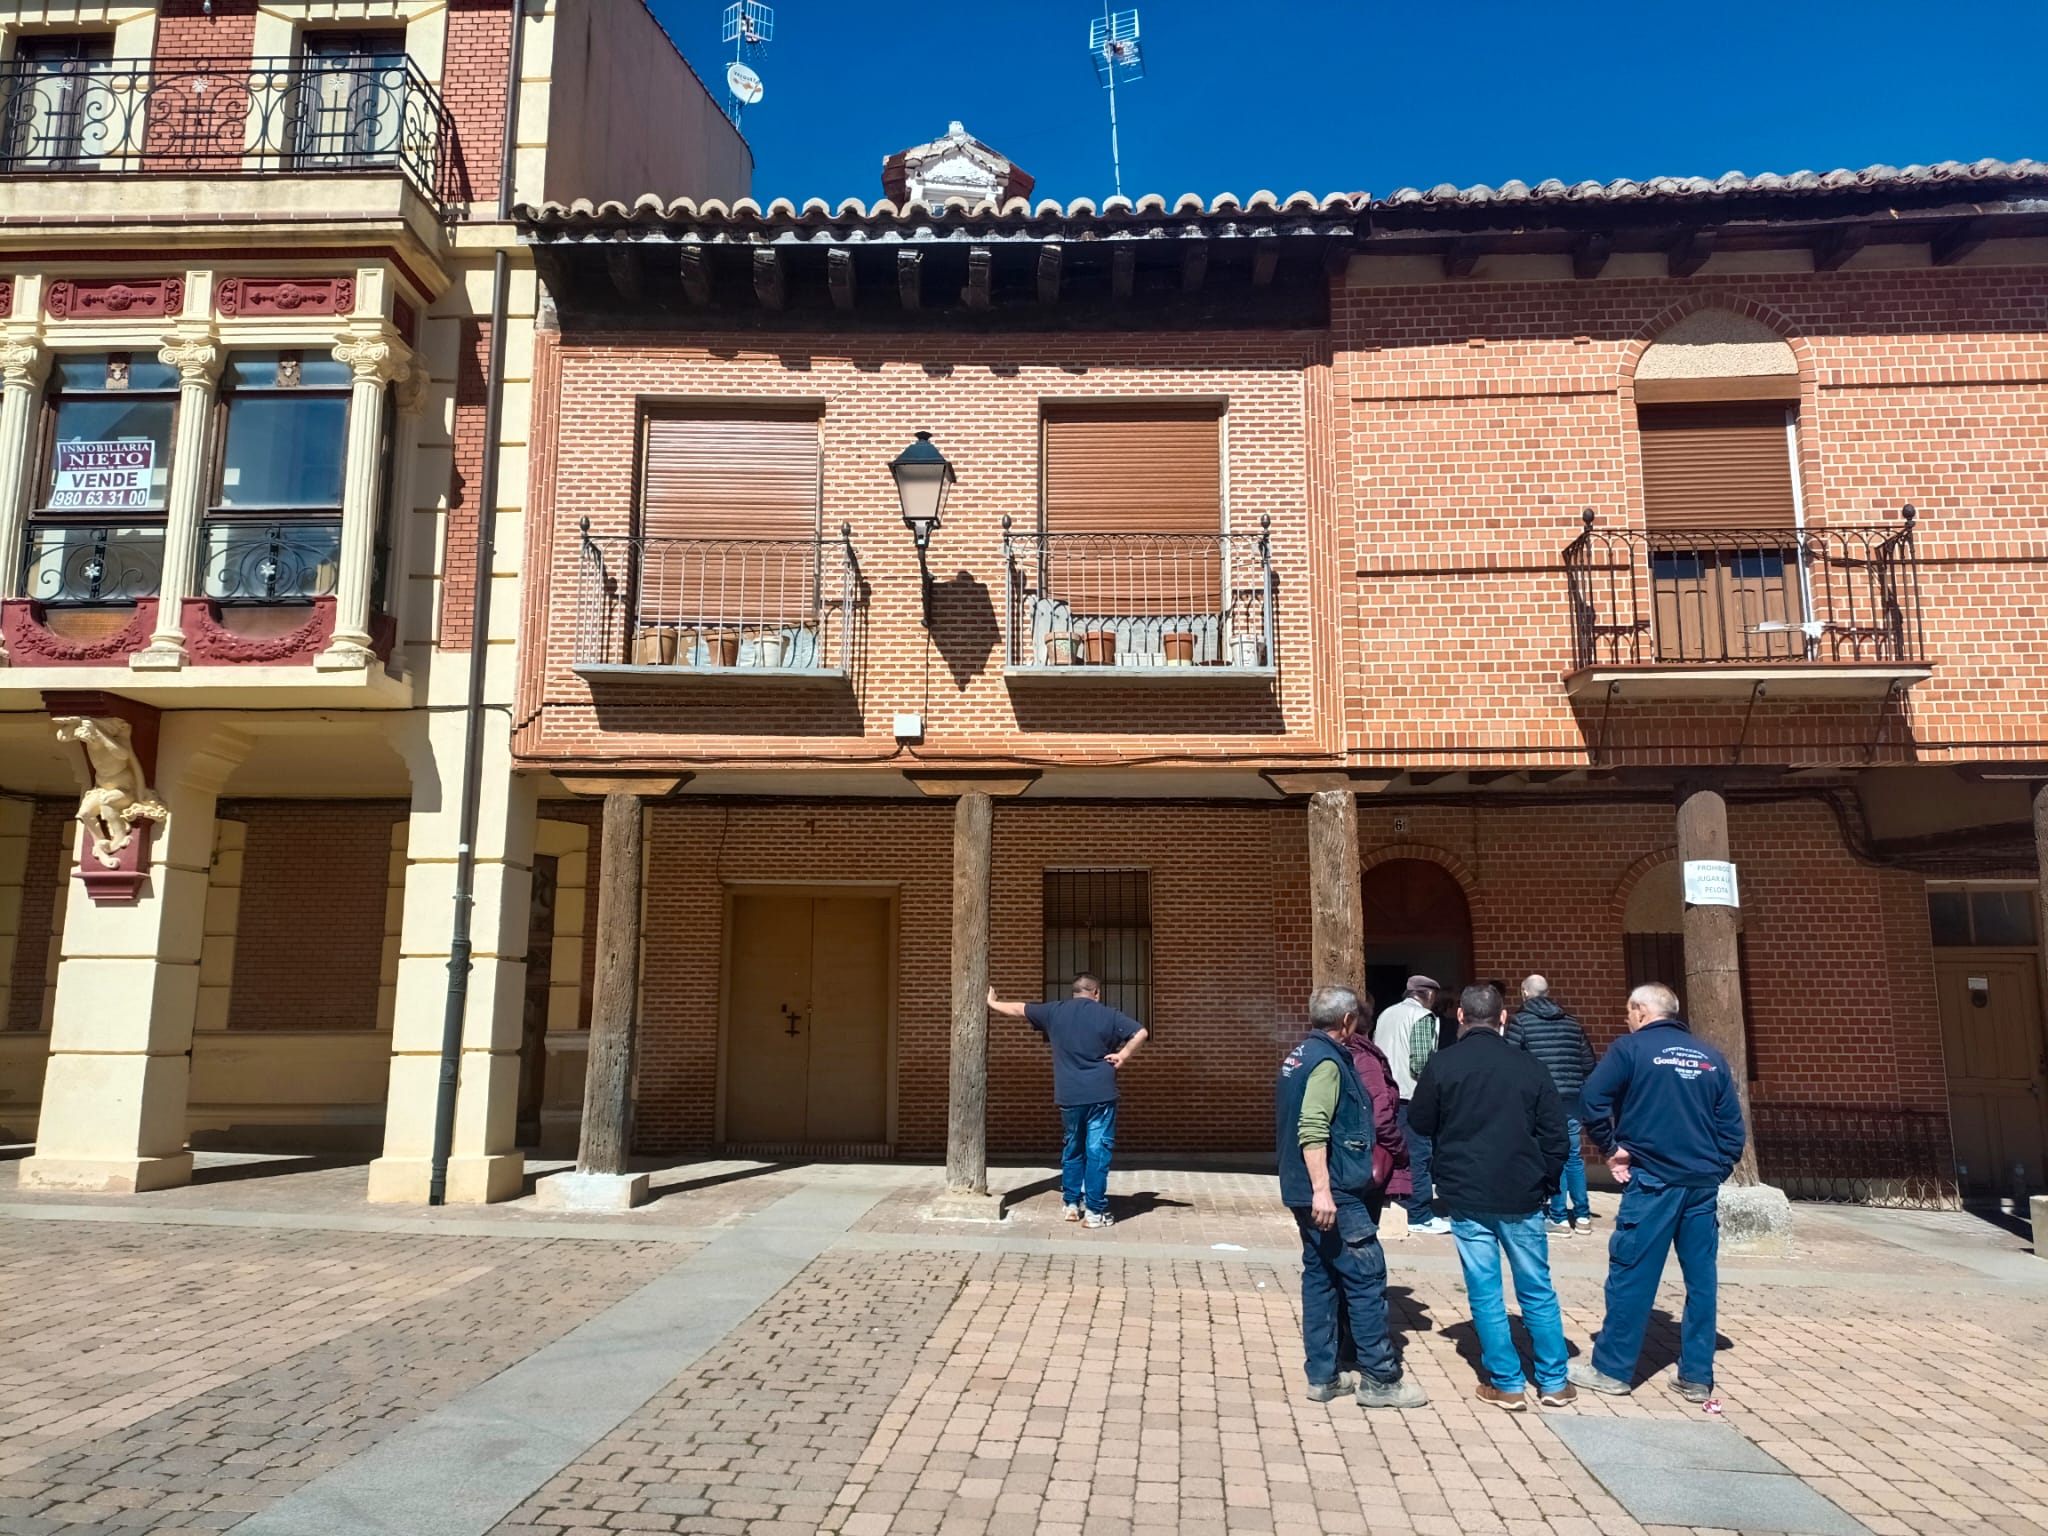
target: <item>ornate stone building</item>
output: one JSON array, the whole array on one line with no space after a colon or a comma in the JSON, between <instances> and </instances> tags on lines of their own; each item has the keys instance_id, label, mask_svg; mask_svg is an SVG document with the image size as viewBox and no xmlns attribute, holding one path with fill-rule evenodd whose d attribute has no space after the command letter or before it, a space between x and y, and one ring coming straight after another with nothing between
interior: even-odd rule
<instances>
[{"instance_id":1,"label":"ornate stone building","mask_svg":"<svg viewBox=\"0 0 2048 1536\"><path fill-rule=\"evenodd\" d=\"M473 958L448 1196L479 1201L517 1189L521 1044L533 1003L528 942L543 914L571 916L580 823L536 828L530 781L512 777L508 742L537 288L506 211L514 200L640 191L735 196L747 188L749 152L647 12L621 0L3 0L0 15L0 938L0 1139L35 1140L22 1182L39 1188L145 1189L184 1181L193 1145L375 1150L373 1198L425 1196L463 846L474 858ZM649 144L641 111L653 99L675 131Z\"/></svg>"}]
</instances>

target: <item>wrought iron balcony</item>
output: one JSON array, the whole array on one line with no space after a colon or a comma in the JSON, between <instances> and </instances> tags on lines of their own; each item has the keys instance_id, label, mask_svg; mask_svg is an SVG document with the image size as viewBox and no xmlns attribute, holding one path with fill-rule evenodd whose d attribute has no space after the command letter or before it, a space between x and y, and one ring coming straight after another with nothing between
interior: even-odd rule
<instances>
[{"instance_id":1,"label":"wrought iron balcony","mask_svg":"<svg viewBox=\"0 0 2048 1536\"><path fill-rule=\"evenodd\" d=\"M164 524L74 523L37 519L27 531L21 596L45 605L75 607L128 604L157 595L161 581L164 547Z\"/></svg>"},{"instance_id":2,"label":"wrought iron balcony","mask_svg":"<svg viewBox=\"0 0 2048 1536\"><path fill-rule=\"evenodd\" d=\"M573 666L584 673L627 672L650 680L701 677L843 677L852 671L856 621L866 596L848 525L836 539L724 539L651 536L592 536L585 518L581 526Z\"/></svg>"},{"instance_id":3,"label":"wrought iron balcony","mask_svg":"<svg viewBox=\"0 0 2048 1536\"><path fill-rule=\"evenodd\" d=\"M345 61L283 56L243 61L151 60L0 65L0 172L169 174L316 173L388 169L402 173L439 209L459 196L453 116L409 59Z\"/></svg>"},{"instance_id":4,"label":"wrought iron balcony","mask_svg":"<svg viewBox=\"0 0 2048 1536\"><path fill-rule=\"evenodd\" d=\"M201 595L223 605L303 603L335 593L341 560L339 518L330 517L266 522L217 518L207 521L201 538Z\"/></svg>"},{"instance_id":5,"label":"wrought iron balcony","mask_svg":"<svg viewBox=\"0 0 2048 1536\"><path fill-rule=\"evenodd\" d=\"M1107 674L1188 677L1266 676L1274 666L1276 588L1270 550L1270 518L1262 518L1257 533L1020 533L1004 517L1006 671L1017 676L1076 677Z\"/></svg>"},{"instance_id":6,"label":"wrought iron balcony","mask_svg":"<svg viewBox=\"0 0 2048 1536\"><path fill-rule=\"evenodd\" d=\"M1925 658L1912 507L1907 506L1896 525L1721 529L1660 529L1596 528L1589 509L1583 531L1564 553L1577 671L1635 667L1702 668L1924 667Z\"/></svg>"}]
</instances>

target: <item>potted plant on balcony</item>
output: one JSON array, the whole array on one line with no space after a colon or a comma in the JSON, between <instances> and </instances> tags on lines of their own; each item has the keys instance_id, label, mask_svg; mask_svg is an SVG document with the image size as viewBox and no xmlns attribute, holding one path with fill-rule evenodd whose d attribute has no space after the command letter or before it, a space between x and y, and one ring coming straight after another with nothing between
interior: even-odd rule
<instances>
[{"instance_id":1,"label":"potted plant on balcony","mask_svg":"<svg viewBox=\"0 0 2048 1536\"><path fill-rule=\"evenodd\" d=\"M751 634L746 639L739 655L748 667L778 669L784 665L786 638L781 629L770 629Z\"/></svg>"},{"instance_id":2,"label":"potted plant on balcony","mask_svg":"<svg viewBox=\"0 0 2048 1536\"><path fill-rule=\"evenodd\" d=\"M1093 629L1083 632L1081 638L1082 659L1086 665L1106 667L1116 665L1117 639L1114 630L1102 629Z\"/></svg>"},{"instance_id":3,"label":"potted plant on balcony","mask_svg":"<svg viewBox=\"0 0 2048 1536\"><path fill-rule=\"evenodd\" d=\"M1189 666L1194 664L1195 636L1190 630L1169 630L1163 634L1163 647L1166 666Z\"/></svg>"},{"instance_id":4,"label":"potted plant on balcony","mask_svg":"<svg viewBox=\"0 0 2048 1536\"><path fill-rule=\"evenodd\" d=\"M1072 632L1064 630L1048 632L1044 638L1044 659L1047 665L1066 666L1073 664L1076 658L1076 637Z\"/></svg>"},{"instance_id":5,"label":"potted plant on balcony","mask_svg":"<svg viewBox=\"0 0 2048 1536\"><path fill-rule=\"evenodd\" d=\"M678 632L672 627L652 626L638 629L633 638L631 661L635 666L668 666L676 663L678 649Z\"/></svg>"},{"instance_id":6,"label":"potted plant on balcony","mask_svg":"<svg viewBox=\"0 0 2048 1536\"><path fill-rule=\"evenodd\" d=\"M700 666L733 667L738 664L740 637L734 632L703 630L692 632L688 649L686 653L691 664Z\"/></svg>"}]
</instances>

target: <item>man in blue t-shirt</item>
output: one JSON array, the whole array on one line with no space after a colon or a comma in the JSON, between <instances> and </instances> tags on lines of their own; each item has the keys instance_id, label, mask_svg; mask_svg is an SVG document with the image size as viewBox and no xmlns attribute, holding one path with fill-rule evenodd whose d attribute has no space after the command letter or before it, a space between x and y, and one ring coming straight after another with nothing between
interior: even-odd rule
<instances>
[{"instance_id":1,"label":"man in blue t-shirt","mask_svg":"<svg viewBox=\"0 0 2048 1536\"><path fill-rule=\"evenodd\" d=\"M1002 1001L991 986L987 1005L994 1016L1027 1021L1048 1040L1053 1056L1055 1099L1063 1120L1062 1191L1064 1218L1096 1229L1112 1225L1105 1188L1113 1147L1118 1095L1117 1072L1134 1056L1149 1034L1145 1026L1101 1001L1101 982L1084 972L1073 980L1070 998L1054 1003L1011 1003Z\"/></svg>"}]
</instances>

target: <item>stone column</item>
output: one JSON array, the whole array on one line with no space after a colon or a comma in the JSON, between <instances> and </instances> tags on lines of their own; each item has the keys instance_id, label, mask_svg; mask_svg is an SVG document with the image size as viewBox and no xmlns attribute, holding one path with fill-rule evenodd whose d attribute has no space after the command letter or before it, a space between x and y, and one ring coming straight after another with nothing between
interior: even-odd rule
<instances>
[{"instance_id":1,"label":"stone column","mask_svg":"<svg viewBox=\"0 0 2048 1536\"><path fill-rule=\"evenodd\" d=\"M160 361L180 371L180 400L167 505L156 627L148 647L131 655L129 663L134 670L179 670L187 660L182 629L182 600L198 591L199 542L210 464L209 452L216 383L224 356L211 332L170 338L158 353Z\"/></svg>"},{"instance_id":2,"label":"stone column","mask_svg":"<svg viewBox=\"0 0 2048 1536\"><path fill-rule=\"evenodd\" d=\"M1309 805L1309 853L1312 911L1312 959L1314 987L1345 985L1364 995L1362 914L1362 891L1355 794L1347 790L1326 790L1312 794Z\"/></svg>"},{"instance_id":3,"label":"stone column","mask_svg":"<svg viewBox=\"0 0 2048 1536\"><path fill-rule=\"evenodd\" d=\"M999 1202L988 1193L986 1115L988 1079L988 1026L990 877L992 854L992 800L988 793L974 789L960 794L955 811L951 965L952 977L952 1028L946 1192L948 1205L988 1217L999 1213Z\"/></svg>"},{"instance_id":4,"label":"stone column","mask_svg":"<svg viewBox=\"0 0 2048 1536\"><path fill-rule=\"evenodd\" d=\"M1695 1034L1721 1051L1727 1060L1751 1135L1722 1195L1723 1236L1735 1243L1780 1235L1789 1228L1789 1207L1782 1192L1760 1184L1755 1154L1741 988L1737 907L1690 904L1684 905L1683 922L1688 1020ZM1726 801L1712 781L1700 780L1681 785L1678 798L1677 845L1680 861L1730 862Z\"/></svg>"},{"instance_id":5,"label":"stone column","mask_svg":"<svg viewBox=\"0 0 2048 1536\"><path fill-rule=\"evenodd\" d=\"M393 448L395 459L391 483L391 538L384 609L394 618L396 646L406 643L410 578L406 557L412 535L413 497L416 479L420 424L424 415L432 381L426 367L416 360L393 386L398 419Z\"/></svg>"},{"instance_id":6,"label":"stone column","mask_svg":"<svg viewBox=\"0 0 2048 1536\"><path fill-rule=\"evenodd\" d=\"M334 347L333 356L351 367L353 378L345 468L334 640L315 662L320 670L361 670L373 664L369 619L381 480L384 395L388 386L411 370L411 354L394 331L380 329L345 335Z\"/></svg>"},{"instance_id":7,"label":"stone column","mask_svg":"<svg viewBox=\"0 0 2048 1536\"><path fill-rule=\"evenodd\" d=\"M131 1193L187 1183L192 1169L185 1138L189 1058L197 1002L208 876L214 841L216 796L249 743L202 712L164 714L152 788L170 814L152 839L150 872L137 901L97 905L79 880L69 882L46 1082L36 1152L20 1168L23 1188Z\"/></svg>"},{"instance_id":8,"label":"stone column","mask_svg":"<svg viewBox=\"0 0 2048 1536\"><path fill-rule=\"evenodd\" d=\"M35 338L0 339L0 600L20 596L25 522L33 490L35 441L41 395L51 360L48 350Z\"/></svg>"},{"instance_id":9,"label":"stone column","mask_svg":"<svg viewBox=\"0 0 2048 1536\"><path fill-rule=\"evenodd\" d=\"M508 717L495 708L485 713L480 809L475 856L471 970L462 1039L456 1116L446 1190L448 1203L478 1203L514 1198L521 1192L524 1165L516 1134L536 805L533 778L512 773ZM375 1202L427 1201L452 938L465 720L461 709L409 713L393 730L413 783L384 1147L370 1169L369 1198Z\"/></svg>"},{"instance_id":10,"label":"stone column","mask_svg":"<svg viewBox=\"0 0 2048 1536\"><path fill-rule=\"evenodd\" d=\"M644 803L639 793L617 788L605 794L600 865L596 969L577 1170L543 1180L539 1192L542 1205L567 1209L627 1209L646 1200L649 1176L628 1173L637 1031L644 847Z\"/></svg>"}]
</instances>

